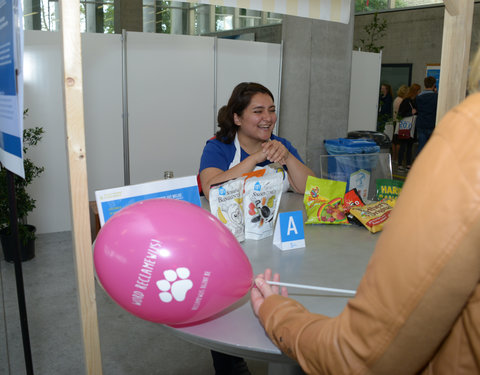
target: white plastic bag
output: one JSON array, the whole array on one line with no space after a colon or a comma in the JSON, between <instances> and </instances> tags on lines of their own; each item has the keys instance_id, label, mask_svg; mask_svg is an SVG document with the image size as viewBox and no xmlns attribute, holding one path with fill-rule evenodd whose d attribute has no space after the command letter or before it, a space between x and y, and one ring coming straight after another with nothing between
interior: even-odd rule
<instances>
[{"instance_id":1,"label":"white plastic bag","mask_svg":"<svg viewBox=\"0 0 480 375\"><path fill-rule=\"evenodd\" d=\"M258 240L273 235L275 221L282 193L283 177L282 173L266 174L261 177L253 177L246 179L244 189L244 198L243 202L244 206L245 228L245 238Z\"/></svg>"},{"instance_id":2,"label":"white plastic bag","mask_svg":"<svg viewBox=\"0 0 480 375\"><path fill-rule=\"evenodd\" d=\"M245 230L243 210L243 178L241 178L232 180L210 187L209 200L211 213L224 223L237 239L240 243L245 240Z\"/></svg>"}]
</instances>

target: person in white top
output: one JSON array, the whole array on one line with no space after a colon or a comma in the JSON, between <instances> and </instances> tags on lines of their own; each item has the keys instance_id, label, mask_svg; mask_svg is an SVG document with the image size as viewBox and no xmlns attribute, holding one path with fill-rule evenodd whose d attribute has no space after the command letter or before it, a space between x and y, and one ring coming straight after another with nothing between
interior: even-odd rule
<instances>
[{"instance_id":1,"label":"person in white top","mask_svg":"<svg viewBox=\"0 0 480 375\"><path fill-rule=\"evenodd\" d=\"M398 154L400 145L398 139L398 124L397 117L399 108L401 103L406 96L408 92L409 88L407 85L401 85L397 91L397 96L393 102L393 112L394 128L394 132L392 142L392 160L394 164L398 164Z\"/></svg>"}]
</instances>

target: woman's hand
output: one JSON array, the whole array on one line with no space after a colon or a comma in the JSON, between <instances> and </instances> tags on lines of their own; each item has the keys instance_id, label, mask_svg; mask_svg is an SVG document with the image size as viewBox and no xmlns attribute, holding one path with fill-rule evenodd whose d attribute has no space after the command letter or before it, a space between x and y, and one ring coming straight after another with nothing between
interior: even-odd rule
<instances>
[{"instance_id":1,"label":"woman's hand","mask_svg":"<svg viewBox=\"0 0 480 375\"><path fill-rule=\"evenodd\" d=\"M256 152L249 155L249 157L254 159L255 161L255 165L258 164L262 163L267 160L267 156L262 147L261 149Z\"/></svg>"},{"instance_id":2,"label":"woman's hand","mask_svg":"<svg viewBox=\"0 0 480 375\"><path fill-rule=\"evenodd\" d=\"M255 279L255 284L251 291L251 302L253 310L257 317L260 308L266 298L274 294L279 294L279 286L271 286L266 282L271 280L272 273L271 269L267 268L263 274L258 275ZM286 288L282 286L280 293L283 296L287 297L288 293ZM278 282L280 279L279 273L275 273L272 280Z\"/></svg>"},{"instance_id":3,"label":"woman's hand","mask_svg":"<svg viewBox=\"0 0 480 375\"><path fill-rule=\"evenodd\" d=\"M288 158L290 154L287 148L280 142L276 140L271 140L262 144L263 152L268 160L273 163L280 163L281 165L285 165Z\"/></svg>"},{"instance_id":4,"label":"woman's hand","mask_svg":"<svg viewBox=\"0 0 480 375\"><path fill-rule=\"evenodd\" d=\"M221 170L222 169L212 167L206 168L200 172L200 180L203 192L207 200L209 199L209 193L211 185L217 183L227 181L239 177L243 174L253 171L256 165L266 160L266 156L262 148L260 150L249 156L233 167L225 171Z\"/></svg>"}]
</instances>

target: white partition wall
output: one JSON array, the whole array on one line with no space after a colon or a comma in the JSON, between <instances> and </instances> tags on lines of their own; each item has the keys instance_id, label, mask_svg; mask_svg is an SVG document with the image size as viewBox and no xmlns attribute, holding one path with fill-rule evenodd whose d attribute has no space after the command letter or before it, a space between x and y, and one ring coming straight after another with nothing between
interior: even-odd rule
<instances>
[{"instance_id":1,"label":"white partition wall","mask_svg":"<svg viewBox=\"0 0 480 375\"><path fill-rule=\"evenodd\" d=\"M348 131L360 130L375 131L377 122L378 110L378 104L380 85L381 61L381 53L373 53L357 51L352 51L352 67L350 97L349 112Z\"/></svg>"},{"instance_id":2,"label":"white partition wall","mask_svg":"<svg viewBox=\"0 0 480 375\"><path fill-rule=\"evenodd\" d=\"M28 155L37 165L45 167L45 171L28 189L36 201L36 207L28 219L29 223L35 225L38 233L71 230L71 221L67 173L67 160L65 134L65 122L63 96L60 33L56 33L36 31L25 31L24 38L24 106L29 109L29 114L24 123L25 128L40 126L44 128L45 132L43 139L36 147L32 147Z\"/></svg>"},{"instance_id":3,"label":"white partition wall","mask_svg":"<svg viewBox=\"0 0 480 375\"><path fill-rule=\"evenodd\" d=\"M213 135L214 62L214 38L177 35L152 34L129 32L127 36L127 72L129 125L130 169L130 180L132 184L161 179L165 170L172 170L175 177L197 174L201 154L206 140Z\"/></svg>"},{"instance_id":4,"label":"white partition wall","mask_svg":"<svg viewBox=\"0 0 480 375\"><path fill-rule=\"evenodd\" d=\"M216 73L217 87L216 94L217 92L215 115L219 108L226 105L233 89L239 82L257 82L262 84L268 88L274 96L277 109L277 113L279 113L282 52L282 45L278 44L256 42L254 43L247 41L224 39L218 39L217 44L217 68Z\"/></svg>"},{"instance_id":5,"label":"white partition wall","mask_svg":"<svg viewBox=\"0 0 480 375\"><path fill-rule=\"evenodd\" d=\"M38 233L71 230L71 220L68 191L67 163L64 114L63 110L61 52L60 33L35 31L25 31L25 61L24 65L25 77L25 108L29 108L29 115L25 121L25 127L43 126L45 130L44 138L37 147L33 147L29 153L39 166L45 166L45 172L34 183L31 188L32 195L37 200L35 209L29 217L29 222L36 225ZM83 80L84 89L85 123L89 192L90 199L94 199L94 191L98 189L118 186L123 184L123 158L121 68L121 37L117 35L91 34L82 34Z\"/></svg>"},{"instance_id":6,"label":"white partition wall","mask_svg":"<svg viewBox=\"0 0 480 375\"><path fill-rule=\"evenodd\" d=\"M216 119L215 97L220 105L225 104L234 86L241 81L258 81L271 89L278 104L280 84L281 46L265 43L225 40L219 40L215 51L216 38L128 32L125 43L127 67L128 127L130 183L134 184L162 178L164 170L172 170L176 177L197 174L200 157L206 141L214 134ZM29 108L30 115L25 122L25 127L42 126L47 130L44 139L29 155L46 168L45 172L32 186L32 194L37 201L37 207L29 218L29 223L37 226L38 233L71 230L69 205L64 111L62 91L61 51L60 34L52 32L25 31L25 106ZM82 34L82 43L85 128L88 174L89 198L93 200L95 191L124 185L124 167L122 43L121 35Z\"/></svg>"},{"instance_id":7,"label":"white partition wall","mask_svg":"<svg viewBox=\"0 0 480 375\"><path fill-rule=\"evenodd\" d=\"M82 47L84 98L85 133L86 141L88 182L89 186L89 199L94 201L94 191L98 190L120 186L124 184L123 143L122 92L122 44L121 35L82 33Z\"/></svg>"}]
</instances>

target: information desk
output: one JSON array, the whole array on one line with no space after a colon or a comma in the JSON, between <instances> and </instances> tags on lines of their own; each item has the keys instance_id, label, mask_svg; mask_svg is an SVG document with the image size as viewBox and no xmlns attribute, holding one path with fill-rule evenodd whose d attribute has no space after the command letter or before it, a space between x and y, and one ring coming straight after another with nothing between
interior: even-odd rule
<instances>
[{"instance_id":1,"label":"information desk","mask_svg":"<svg viewBox=\"0 0 480 375\"><path fill-rule=\"evenodd\" d=\"M371 234L366 228L354 225L305 225L305 248L282 251L273 244L273 236L260 240L245 240L241 244L252 265L254 274L262 273L267 267L280 274L282 281L286 282L352 290L356 290L359 282L365 270L379 234ZM255 316L250 305L248 293L244 298L212 319L200 324L179 328L164 327L185 340L211 349L233 355L276 363L280 362L294 364L270 340ZM304 305L311 311L329 316L336 316L343 310L349 298L345 295L301 289L288 288L290 296ZM281 200L279 212L285 212L302 210L305 221L306 215L303 204L303 195L292 193L283 193ZM202 206L209 211L209 203L202 197Z\"/></svg>"}]
</instances>

